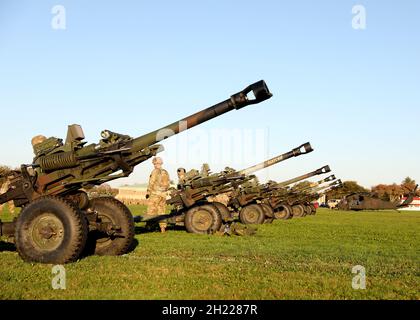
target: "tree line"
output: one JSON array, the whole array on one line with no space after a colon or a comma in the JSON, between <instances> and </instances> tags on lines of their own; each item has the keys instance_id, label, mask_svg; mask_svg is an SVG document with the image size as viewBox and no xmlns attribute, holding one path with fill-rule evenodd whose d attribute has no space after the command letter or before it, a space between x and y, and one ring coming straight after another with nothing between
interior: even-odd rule
<instances>
[{"instance_id":1,"label":"tree line","mask_svg":"<svg viewBox=\"0 0 420 320\"><path fill-rule=\"evenodd\" d=\"M347 181L343 182L343 187L331 191L327 193L327 199L340 199L347 195L354 193L366 192L375 194L380 199L393 202L398 200L402 197L406 197L415 189L416 185L416 181L407 176L400 184L379 184L373 187L369 190L361 186L355 181ZM420 192L418 189L415 196L420 196Z\"/></svg>"}]
</instances>

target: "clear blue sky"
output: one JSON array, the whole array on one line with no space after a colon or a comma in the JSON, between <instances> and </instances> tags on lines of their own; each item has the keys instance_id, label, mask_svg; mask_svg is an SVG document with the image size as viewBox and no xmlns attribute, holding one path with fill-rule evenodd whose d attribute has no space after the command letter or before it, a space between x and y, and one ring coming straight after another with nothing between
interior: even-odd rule
<instances>
[{"instance_id":1,"label":"clear blue sky","mask_svg":"<svg viewBox=\"0 0 420 320\"><path fill-rule=\"evenodd\" d=\"M192 167L209 158L215 172L227 165L240 168L283 152L309 140L317 151L311 154L265 171L259 177L283 180L329 163L340 178L358 181L367 187L380 183L400 182L406 175L420 181L420 1L350 1L344 0L268 1L80 1L73 0L37 1L1 0L0 5L0 53L1 163L13 166L32 161L30 139L35 133L65 138L67 125L73 123L82 124L88 141L97 143L101 129L108 129L134 136L149 132L226 98L254 81L265 79L274 96L271 101L225 115L179 136L193 148L186 157L172 155L182 142L178 139L168 140L164 157L172 177L178 166ZM230 160L213 158L223 150L216 143L204 152L197 146L219 130L238 131L242 141L226 145L227 152L241 156ZM352 29L352 7L357 4L364 5L367 11L367 28L363 30ZM66 10L66 30L54 30L51 26L53 5L63 5ZM131 178L117 183L146 181L152 165L148 162L139 166ZM244 137L248 135L257 139L257 145L249 147ZM204 140L193 140L200 135Z\"/></svg>"}]
</instances>

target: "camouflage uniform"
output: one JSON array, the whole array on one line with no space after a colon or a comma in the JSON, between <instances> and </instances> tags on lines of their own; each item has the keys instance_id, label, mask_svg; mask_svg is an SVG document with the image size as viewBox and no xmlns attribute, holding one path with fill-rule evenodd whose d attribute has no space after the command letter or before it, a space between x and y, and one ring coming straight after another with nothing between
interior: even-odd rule
<instances>
[{"instance_id":1,"label":"camouflage uniform","mask_svg":"<svg viewBox=\"0 0 420 320\"><path fill-rule=\"evenodd\" d=\"M151 172L147 194L150 196L148 204L148 208L147 215L151 216L160 215L165 215L166 209L166 194L169 188L170 184L170 180L169 175L167 171L163 169L155 169ZM166 222L159 223L160 227L166 228L167 224Z\"/></svg>"},{"instance_id":2,"label":"camouflage uniform","mask_svg":"<svg viewBox=\"0 0 420 320\"><path fill-rule=\"evenodd\" d=\"M178 180L178 190L184 183L185 185L186 179L186 170L184 168L180 168L177 170Z\"/></svg>"},{"instance_id":3,"label":"camouflage uniform","mask_svg":"<svg viewBox=\"0 0 420 320\"><path fill-rule=\"evenodd\" d=\"M2 194L8 191L10 184L10 182L8 178L1 186L0 189L0 194ZM15 207L13 201L10 201L6 204L8 204L8 206L10 213L14 214L15 212ZM0 213L2 213L4 204L0 204Z\"/></svg>"}]
</instances>

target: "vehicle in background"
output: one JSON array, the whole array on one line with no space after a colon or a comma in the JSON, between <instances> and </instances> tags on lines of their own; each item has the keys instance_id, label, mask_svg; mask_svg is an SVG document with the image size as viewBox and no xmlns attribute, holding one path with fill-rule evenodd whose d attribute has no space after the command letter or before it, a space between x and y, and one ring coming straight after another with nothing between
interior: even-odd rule
<instances>
[{"instance_id":1,"label":"vehicle in background","mask_svg":"<svg viewBox=\"0 0 420 320\"><path fill-rule=\"evenodd\" d=\"M342 200L335 199L331 199L327 201L327 206L329 209L333 209L337 208L338 203Z\"/></svg>"}]
</instances>

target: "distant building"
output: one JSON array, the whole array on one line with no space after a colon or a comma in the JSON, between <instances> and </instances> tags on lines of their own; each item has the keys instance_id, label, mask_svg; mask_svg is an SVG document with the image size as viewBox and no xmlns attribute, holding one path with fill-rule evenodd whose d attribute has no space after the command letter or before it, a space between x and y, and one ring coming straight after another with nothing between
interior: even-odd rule
<instances>
[{"instance_id":1,"label":"distant building","mask_svg":"<svg viewBox=\"0 0 420 320\"><path fill-rule=\"evenodd\" d=\"M322 197L317 200L317 201L319 205L324 204L326 204L327 199L326 201L326 195L323 195Z\"/></svg>"},{"instance_id":2,"label":"distant building","mask_svg":"<svg viewBox=\"0 0 420 320\"><path fill-rule=\"evenodd\" d=\"M148 205L148 200L146 199L147 189L147 183L142 185L124 186L117 188L118 192L118 194L115 198L122 202L126 205ZM176 188L176 185L171 185L172 188Z\"/></svg>"},{"instance_id":3,"label":"distant building","mask_svg":"<svg viewBox=\"0 0 420 320\"><path fill-rule=\"evenodd\" d=\"M117 189L119 190L118 195L115 197L122 202L127 205L145 205L147 204L146 195L147 191L147 187L121 187Z\"/></svg>"}]
</instances>

